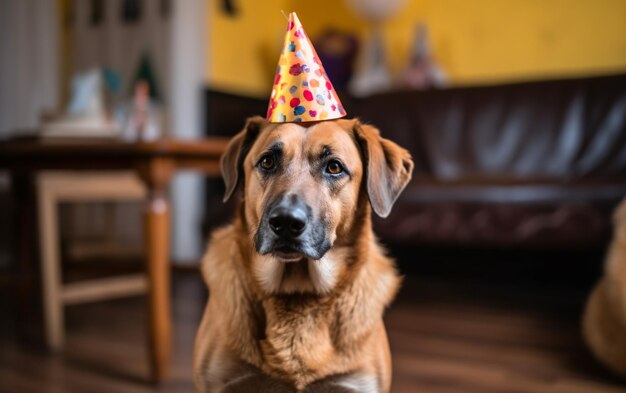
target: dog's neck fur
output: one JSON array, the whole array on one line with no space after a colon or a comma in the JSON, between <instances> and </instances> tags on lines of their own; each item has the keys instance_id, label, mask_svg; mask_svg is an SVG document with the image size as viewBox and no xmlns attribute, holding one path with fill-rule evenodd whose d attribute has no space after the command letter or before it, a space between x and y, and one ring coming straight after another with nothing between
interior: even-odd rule
<instances>
[{"instance_id":1,"label":"dog's neck fur","mask_svg":"<svg viewBox=\"0 0 626 393\"><path fill-rule=\"evenodd\" d=\"M263 291L249 273L240 287L246 292L239 301L243 303L232 315L233 332L244 326L250 327L248 339L239 337L233 342L236 355L274 376L303 386L312 381L331 374L353 371L342 368L342 364L354 364L354 357L359 355L358 350L374 330L381 326L384 307L390 303L399 285L399 280L392 261L386 257L374 238L371 221L369 202L361 201L366 205L355 218L349 234L336 243L331 252L341 249L340 255L346 260L333 262L345 265L333 289L325 294L269 294ZM237 245L237 253L246 270L251 273L252 260L255 256L245 220L244 207L240 206L233 229L241 233L240 239L248 239L249 243ZM326 364L329 369L321 369L314 365ZM249 319L242 324L241 318Z\"/></svg>"}]
</instances>

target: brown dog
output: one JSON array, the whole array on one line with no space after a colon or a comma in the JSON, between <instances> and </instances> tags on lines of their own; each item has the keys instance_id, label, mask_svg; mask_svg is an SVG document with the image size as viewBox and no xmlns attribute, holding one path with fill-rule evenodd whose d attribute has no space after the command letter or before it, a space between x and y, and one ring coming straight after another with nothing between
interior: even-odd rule
<instances>
[{"instance_id":1,"label":"brown dog","mask_svg":"<svg viewBox=\"0 0 626 393\"><path fill-rule=\"evenodd\" d=\"M210 298L196 338L194 361L194 381L199 392L389 392L391 380L391 361L382 314L397 290L399 281L394 265L377 243L371 228L371 208L381 216L387 216L394 202L410 179L413 166L409 153L392 142L380 137L378 130L354 120L336 120L301 126L295 123L270 124L258 117L249 119L244 130L234 137L222 159L222 171L226 186L225 201L232 196L239 183L243 183L243 198L233 224L213 233L203 264L203 275L210 289Z\"/></svg>"},{"instance_id":2,"label":"brown dog","mask_svg":"<svg viewBox=\"0 0 626 393\"><path fill-rule=\"evenodd\" d=\"M583 333L585 341L593 353L603 364L622 377L626 377L626 198L616 210L614 220L614 235L604 267L604 275L595 287L588 300L583 318Z\"/></svg>"}]
</instances>

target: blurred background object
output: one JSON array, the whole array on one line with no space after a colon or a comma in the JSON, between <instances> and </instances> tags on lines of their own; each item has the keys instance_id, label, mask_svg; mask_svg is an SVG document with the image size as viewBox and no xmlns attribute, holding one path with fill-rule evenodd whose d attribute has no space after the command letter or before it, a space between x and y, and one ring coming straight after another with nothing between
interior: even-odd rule
<instances>
[{"instance_id":1,"label":"blurred background object","mask_svg":"<svg viewBox=\"0 0 626 393\"><path fill-rule=\"evenodd\" d=\"M42 121L41 132L42 137L101 137L110 138L118 136L121 127L112 119L105 106L105 89L110 90L103 77L104 71L97 69L84 72L76 74L72 80L71 96L64 114L56 115L52 114ZM109 80L114 80L114 77L109 77Z\"/></svg>"},{"instance_id":2,"label":"blurred background object","mask_svg":"<svg viewBox=\"0 0 626 393\"><path fill-rule=\"evenodd\" d=\"M377 0L347 0L346 2L359 16L367 21L370 25L367 39L362 46L356 71L350 82L350 93L356 96L365 96L390 90L392 86L392 77L388 69L385 53L385 47L382 35L382 24L392 16L400 11L405 4L405 0L396 0L384 2Z\"/></svg>"},{"instance_id":3,"label":"blurred background object","mask_svg":"<svg viewBox=\"0 0 626 393\"><path fill-rule=\"evenodd\" d=\"M90 143L162 143L170 138L230 137L241 129L246 117L264 113L286 24L280 11L297 11L349 115L378 126L383 134L410 150L417 164L413 180L387 220L375 220L377 234L397 257L407 282L387 319L393 351L397 391L505 391L513 379L523 391L625 392L624 384L598 366L583 345L579 329L581 309L594 281L601 275L602 260L613 229L610 215L626 191L626 3L621 0L555 0L551 1L435 0L268 0L260 2L236 0L62 0L40 1L0 0L0 139L31 138L42 131L58 135L45 141L67 143L67 136L101 135ZM0 356L0 391L89 391L94 382L107 391L152 391L138 376L146 374L143 300L128 299L67 308L67 342L64 359L51 356L19 343L20 319L30 310L4 295L0 304L3 352ZM210 230L229 221L234 204L222 205L223 181L185 170L174 177L167 192L172 198L171 259L174 272L174 368L162 391L193 391L189 376L192 338L206 294L195 272ZM141 272L143 255L141 213L146 206L138 201L62 203L59 209L62 270L69 277ZM22 174L0 173L0 268L9 273L18 265L11 248L27 249L27 244L16 244L18 224L35 220L31 212L15 218L17 202L8 195L15 186L35 187ZM0 288L15 294L12 275L0 276ZM28 273L38 281L36 269Z\"/></svg>"},{"instance_id":4,"label":"blurred background object","mask_svg":"<svg viewBox=\"0 0 626 393\"><path fill-rule=\"evenodd\" d=\"M316 39L314 45L327 74L329 78L333 83L334 90L345 91L353 72L355 59L358 49L358 41L354 34L330 28L323 31Z\"/></svg>"},{"instance_id":5,"label":"blurred background object","mask_svg":"<svg viewBox=\"0 0 626 393\"><path fill-rule=\"evenodd\" d=\"M373 30L369 38L363 45L360 53L358 62L355 73L350 80L349 90L352 95L358 97L362 97L391 90L393 83L391 74L388 69L385 54L385 50L382 37L379 30Z\"/></svg>"},{"instance_id":6,"label":"blurred background object","mask_svg":"<svg viewBox=\"0 0 626 393\"><path fill-rule=\"evenodd\" d=\"M583 335L586 343L597 359L621 377L626 379L626 247L626 199L624 199L614 213L614 233L607 254L602 276L593 289L588 298L583 316Z\"/></svg>"},{"instance_id":7,"label":"blurred background object","mask_svg":"<svg viewBox=\"0 0 626 393\"><path fill-rule=\"evenodd\" d=\"M412 89L442 88L447 85L447 77L445 72L436 61L432 53L431 44L429 40L427 27L419 22L416 26L413 46L407 67L400 74L398 82L399 88Z\"/></svg>"},{"instance_id":8,"label":"blurred background object","mask_svg":"<svg viewBox=\"0 0 626 393\"><path fill-rule=\"evenodd\" d=\"M69 280L62 273L61 256L62 237L60 235L60 207L62 203L85 201L92 202L145 200L146 190L142 183L132 172L106 173L88 172L79 174L75 172L41 171L37 178L38 206L40 210L39 219L39 237L41 246L42 300L44 307L44 318L46 343L49 348L57 352L63 349L65 338L64 306L145 293L149 284L145 273L139 272L106 278ZM83 234L78 238L84 242L77 244L75 237L71 248L64 253L76 261L87 261L95 257L109 262L130 257L141 257L141 239L124 248L117 239L118 227L115 217L110 210L106 220L105 239L96 237L97 241L85 242L88 238ZM65 237L69 236L66 230Z\"/></svg>"}]
</instances>

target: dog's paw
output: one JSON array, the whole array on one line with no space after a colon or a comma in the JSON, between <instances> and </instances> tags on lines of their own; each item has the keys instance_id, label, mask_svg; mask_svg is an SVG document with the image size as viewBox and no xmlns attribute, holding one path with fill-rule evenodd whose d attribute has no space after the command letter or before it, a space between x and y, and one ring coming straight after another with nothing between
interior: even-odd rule
<instances>
[{"instance_id":1,"label":"dog's paw","mask_svg":"<svg viewBox=\"0 0 626 393\"><path fill-rule=\"evenodd\" d=\"M297 390L292 386L281 381L276 380L256 370L255 371L238 377L225 384L220 391L222 393L297 393Z\"/></svg>"},{"instance_id":2,"label":"dog's paw","mask_svg":"<svg viewBox=\"0 0 626 393\"><path fill-rule=\"evenodd\" d=\"M372 375L362 374L346 374L344 375L332 376L319 381L317 381L309 385L304 389L303 393L379 393L380 391L378 382L376 377Z\"/></svg>"},{"instance_id":3,"label":"dog's paw","mask_svg":"<svg viewBox=\"0 0 626 393\"><path fill-rule=\"evenodd\" d=\"M309 385L302 393L361 393L360 391L349 388L344 387L333 384L327 384L323 385Z\"/></svg>"}]
</instances>

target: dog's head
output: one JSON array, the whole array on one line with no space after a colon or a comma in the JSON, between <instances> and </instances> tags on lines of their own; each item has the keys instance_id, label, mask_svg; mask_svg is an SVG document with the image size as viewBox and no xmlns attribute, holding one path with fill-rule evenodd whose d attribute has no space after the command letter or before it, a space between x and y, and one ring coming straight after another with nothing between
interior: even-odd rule
<instances>
[{"instance_id":1,"label":"dog's head","mask_svg":"<svg viewBox=\"0 0 626 393\"><path fill-rule=\"evenodd\" d=\"M221 161L222 172L226 186L225 201L236 192L238 184L243 183L244 220L257 253L255 270L262 286L270 292L327 292L332 288L344 266L336 255L354 230L355 221L368 201L375 212L384 218L388 215L396 199L410 179L413 166L409 153L394 143L381 137L377 129L354 120L339 120L322 122L304 126L294 123L271 124L259 117L248 119L245 129L232 139Z\"/></svg>"}]
</instances>

